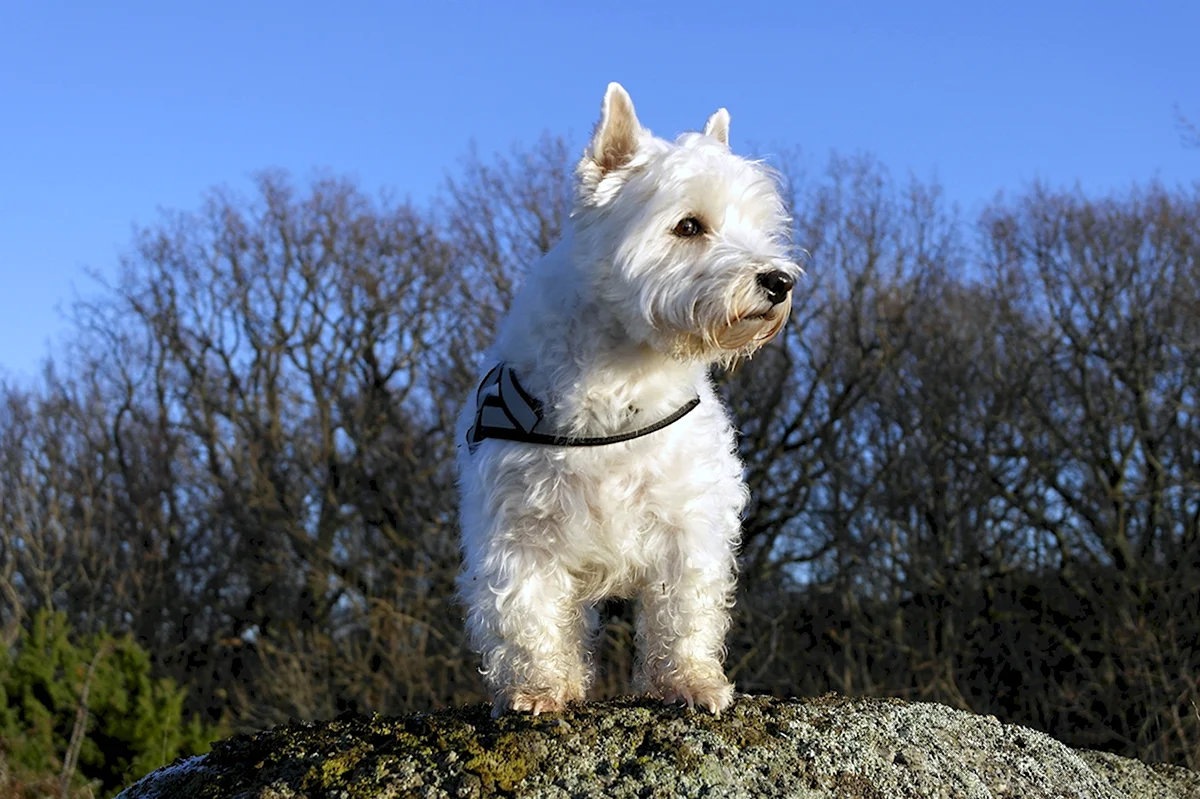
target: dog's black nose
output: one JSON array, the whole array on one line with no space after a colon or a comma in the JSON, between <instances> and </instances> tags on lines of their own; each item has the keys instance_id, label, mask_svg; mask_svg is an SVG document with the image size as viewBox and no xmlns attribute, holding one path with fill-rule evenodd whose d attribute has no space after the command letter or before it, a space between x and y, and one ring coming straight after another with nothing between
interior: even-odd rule
<instances>
[{"instance_id":1,"label":"dog's black nose","mask_svg":"<svg viewBox=\"0 0 1200 799\"><path fill-rule=\"evenodd\" d=\"M794 280L787 273L777 270L760 273L756 277L757 282L765 291L769 300L772 304L778 304L784 302L787 298L788 293L793 288Z\"/></svg>"}]
</instances>

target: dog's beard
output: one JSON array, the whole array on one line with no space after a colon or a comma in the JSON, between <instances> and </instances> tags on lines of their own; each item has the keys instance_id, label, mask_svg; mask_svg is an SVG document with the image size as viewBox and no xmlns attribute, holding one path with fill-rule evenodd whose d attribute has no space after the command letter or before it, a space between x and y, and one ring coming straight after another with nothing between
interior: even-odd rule
<instances>
[{"instance_id":1,"label":"dog's beard","mask_svg":"<svg viewBox=\"0 0 1200 799\"><path fill-rule=\"evenodd\" d=\"M745 309L732 308L706 315L710 318L674 331L667 336L668 349L674 356L682 359L715 362L729 368L750 357L760 348L770 342L783 330L791 311L791 297L786 301L764 310L760 307Z\"/></svg>"},{"instance_id":2,"label":"dog's beard","mask_svg":"<svg viewBox=\"0 0 1200 799\"><path fill-rule=\"evenodd\" d=\"M786 301L772 307L767 311L732 317L726 325L717 329L712 338L717 347L722 350L750 353L767 343L780 333L790 314L791 302L790 296Z\"/></svg>"}]
</instances>

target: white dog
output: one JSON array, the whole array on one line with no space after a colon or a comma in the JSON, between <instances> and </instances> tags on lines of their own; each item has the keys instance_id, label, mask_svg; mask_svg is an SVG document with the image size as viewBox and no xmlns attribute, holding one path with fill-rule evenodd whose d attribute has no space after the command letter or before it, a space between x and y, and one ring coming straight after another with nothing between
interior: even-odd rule
<instances>
[{"instance_id":1,"label":"white dog","mask_svg":"<svg viewBox=\"0 0 1200 799\"><path fill-rule=\"evenodd\" d=\"M596 603L609 596L638 597L638 689L718 713L732 701L733 689L721 665L733 596L741 512L747 499L733 428L709 380L712 364L731 365L775 337L786 321L799 268L788 258L789 218L770 172L731 153L728 144L729 114L722 108L709 119L703 133L687 133L670 144L641 127L627 92L614 82L605 93L601 119L578 167L575 205L562 241L534 266L488 354L487 373L459 420L459 475L464 569L458 581L471 641L479 653L496 711L555 711L583 698L591 679L590 645L597 626Z\"/></svg>"}]
</instances>

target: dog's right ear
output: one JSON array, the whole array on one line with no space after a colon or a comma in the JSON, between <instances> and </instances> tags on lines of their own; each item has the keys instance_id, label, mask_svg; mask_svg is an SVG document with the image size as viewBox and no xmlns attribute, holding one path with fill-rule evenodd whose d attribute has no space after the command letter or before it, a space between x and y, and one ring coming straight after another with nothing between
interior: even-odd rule
<instances>
[{"instance_id":1,"label":"dog's right ear","mask_svg":"<svg viewBox=\"0 0 1200 799\"><path fill-rule=\"evenodd\" d=\"M579 176L585 188L594 189L605 175L628 164L637 150L642 129L635 112L633 103L628 93L619 83L611 82L608 87L603 100L601 118L596 127L590 144L579 166Z\"/></svg>"},{"instance_id":2,"label":"dog's right ear","mask_svg":"<svg viewBox=\"0 0 1200 799\"><path fill-rule=\"evenodd\" d=\"M611 82L608 87L603 101L601 118L595 130L588 154L596 165L605 173L621 168L629 162L637 148L641 126L636 116L632 100L624 88L619 83Z\"/></svg>"}]
</instances>

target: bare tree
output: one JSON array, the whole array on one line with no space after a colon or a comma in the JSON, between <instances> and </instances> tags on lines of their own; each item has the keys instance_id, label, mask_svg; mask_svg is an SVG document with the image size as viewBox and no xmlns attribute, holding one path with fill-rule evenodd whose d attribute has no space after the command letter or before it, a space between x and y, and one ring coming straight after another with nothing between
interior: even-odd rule
<instances>
[{"instance_id":1,"label":"bare tree","mask_svg":"<svg viewBox=\"0 0 1200 799\"><path fill-rule=\"evenodd\" d=\"M1200 269L1200 198L1154 186L1099 200L1040 188L988 210L974 230L948 208L936 184L896 181L871 157L832 157L823 171L806 172L794 153L779 161L806 270L785 336L718 383L738 419L752 501L747 511L729 668L742 689L788 695L835 690L933 699L1042 728L1071 743L1200 767L1200 605ZM78 344L30 390L0 385L0 636L10 643L30 613L45 606L65 611L80 630L129 630L157 656L156 669L190 686L194 709L233 713L242 728L353 709L395 711L481 699L480 684L452 597L458 564L453 419L478 375L478 357L528 266L558 239L570 209L571 146L548 135L531 148L485 159L472 151L429 209L367 196L350 182L323 178L299 187L282 174L263 174L250 197L214 190L196 212L168 214L137 236L118 278L76 309ZM606 607L598 696L629 689L632 608L616 601Z\"/></svg>"},{"instance_id":2,"label":"bare tree","mask_svg":"<svg viewBox=\"0 0 1200 799\"><path fill-rule=\"evenodd\" d=\"M1174 108L1176 125L1183 146L1189 148L1200 148L1200 128L1188 117L1183 112L1178 104Z\"/></svg>"}]
</instances>

